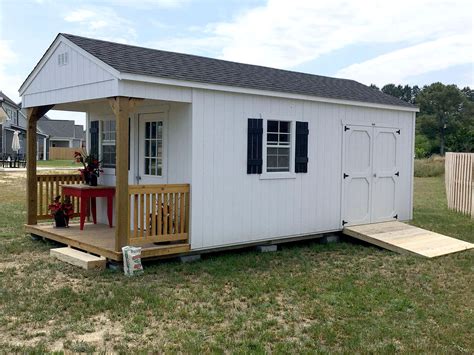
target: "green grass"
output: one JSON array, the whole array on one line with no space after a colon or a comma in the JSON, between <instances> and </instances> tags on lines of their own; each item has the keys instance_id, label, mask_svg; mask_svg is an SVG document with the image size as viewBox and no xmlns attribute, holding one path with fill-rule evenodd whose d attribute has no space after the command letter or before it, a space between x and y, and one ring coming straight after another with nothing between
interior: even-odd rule
<instances>
[{"instance_id":1,"label":"green grass","mask_svg":"<svg viewBox=\"0 0 474 355\"><path fill-rule=\"evenodd\" d=\"M208 255L198 263L182 264L172 261L146 264L143 277L128 278L117 272L87 272L49 258L48 250L52 245L42 242L34 242L23 236L21 226L25 218L23 181L0 174L0 350L7 352L36 352L60 350L84 352L216 352L260 353L337 352L389 353L398 352L453 353L457 352L474 353L474 299L471 294L474 283L474 251L469 251L428 260L410 256L404 256L366 245L347 243L324 245L314 242L289 244L276 253L258 254L252 251L238 251ZM473 242L474 223L470 219L446 210L442 177L415 179L415 203L414 224Z\"/></svg>"},{"instance_id":2,"label":"green grass","mask_svg":"<svg viewBox=\"0 0 474 355\"><path fill-rule=\"evenodd\" d=\"M445 166L444 158L439 156L434 156L424 159L416 159L414 163L414 173L415 177L436 177L440 176L444 174Z\"/></svg>"},{"instance_id":3,"label":"green grass","mask_svg":"<svg viewBox=\"0 0 474 355\"><path fill-rule=\"evenodd\" d=\"M72 160L47 160L45 161L41 160L37 161L37 167L76 167L80 169L81 165Z\"/></svg>"}]
</instances>

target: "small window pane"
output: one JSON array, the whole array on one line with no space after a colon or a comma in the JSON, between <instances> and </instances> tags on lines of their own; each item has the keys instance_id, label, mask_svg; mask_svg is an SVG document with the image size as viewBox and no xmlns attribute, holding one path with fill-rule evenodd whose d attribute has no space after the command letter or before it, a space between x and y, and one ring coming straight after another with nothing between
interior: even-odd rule
<instances>
[{"instance_id":1,"label":"small window pane","mask_svg":"<svg viewBox=\"0 0 474 355\"><path fill-rule=\"evenodd\" d=\"M279 128L280 133L289 133L290 131L290 122L280 121L280 130Z\"/></svg>"},{"instance_id":2,"label":"small window pane","mask_svg":"<svg viewBox=\"0 0 474 355\"><path fill-rule=\"evenodd\" d=\"M278 132L278 121L268 121L267 124L267 131L270 132Z\"/></svg>"},{"instance_id":3,"label":"small window pane","mask_svg":"<svg viewBox=\"0 0 474 355\"><path fill-rule=\"evenodd\" d=\"M150 159L150 170L151 170L150 174L152 175L156 175L156 159Z\"/></svg>"},{"instance_id":4,"label":"small window pane","mask_svg":"<svg viewBox=\"0 0 474 355\"><path fill-rule=\"evenodd\" d=\"M145 139L149 139L150 137L150 122L146 122L145 131Z\"/></svg>"},{"instance_id":5,"label":"small window pane","mask_svg":"<svg viewBox=\"0 0 474 355\"><path fill-rule=\"evenodd\" d=\"M156 140L152 140L154 141L151 141L151 149L150 156L152 157L156 157L157 153L157 144Z\"/></svg>"},{"instance_id":6,"label":"small window pane","mask_svg":"<svg viewBox=\"0 0 474 355\"><path fill-rule=\"evenodd\" d=\"M162 139L163 129L163 124L162 122L158 122L157 133L158 131L157 137L158 139Z\"/></svg>"},{"instance_id":7,"label":"small window pane","mask_svg":"<svg viewBox=\"0 0 474 355\"><path fill-rule=\"evenodd\" d=\"M145 158L144 160L145 164L145 174L149 175L150 173L150 169L149 164L150 160L149 158Z\"/></svg>"},{"instance_id":8,"label":"small window pane","mask_svg":"<svg viewBox=\"0 0 474 355\"><path fill-rule=\"evenodd\" d=\"M156 138L157 136L157 124L156 122L152 122L151 125L152 129L151 127L151 138Z\"/></svg>"},{"instance_id":9,"label":"small window pane","mask_svg":"<svg viewBox=\"0 0 474 355\"><path fill-rule=\"evenodd\" d=\"M149 156L150 154L150 142L149 140L145 140L145 156Z\"/></svg>"},{"instance_id":10,"label":"small window pane","mask_svg":"<svg viewBox=\"0 0 474 355\"><path fill-rule=\"evenodd\" d=\"M278 141L278 134L268 134L267 137L267 141L270 145L270 143L276 144Z\"/></svg>"},{"instance_id":11,"label":"small window pane","mask_svg":"<svg viewBox=\"0 0 474 355\"><path fill-rule=\"evenodd\" d=\"M290 141L290 135L288 134L280 134L279 137L279 141L282 143L287 143L287 145Z\"/></svg>"}]
</instances>

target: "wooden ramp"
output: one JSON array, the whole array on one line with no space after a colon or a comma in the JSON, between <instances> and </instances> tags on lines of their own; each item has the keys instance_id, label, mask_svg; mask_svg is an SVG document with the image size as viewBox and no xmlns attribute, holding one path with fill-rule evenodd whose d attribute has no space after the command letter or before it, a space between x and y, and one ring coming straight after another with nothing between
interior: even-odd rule
<instances>
[{"instance_id":1,"label":"wooden ramp","mask_svg":"<svg viewBox=\"0 0 474 355\"><path fill-rule=\"evenodd\" d=\"M457 252L474 248L474 244L446 236L420 228L396 221L386 222L346 227L344 227L343 233L350 236L398 253L409 253L430 258Z\"/></svg>"}]
</instances>

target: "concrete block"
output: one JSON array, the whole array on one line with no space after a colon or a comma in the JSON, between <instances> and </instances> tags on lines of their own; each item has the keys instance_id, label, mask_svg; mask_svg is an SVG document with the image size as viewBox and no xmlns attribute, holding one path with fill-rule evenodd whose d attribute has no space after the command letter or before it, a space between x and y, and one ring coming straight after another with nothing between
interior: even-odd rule
<instances>
[{"instance_id":1,"label":"concrete block","mask_svg":"<svg viewBox=\"0 0 474 355\"><path fill-rule=\"evenodd\" d=\"M42 237L35 234L30 234L30 236L31 240L35 241L39 241L44 239Z\"/></svg>"},{"instance_id":2,"label":"concrete block","mask_svg":"<svg viewBox=\"0 0 474 355\"><path fill-rule=\"evenodd\" d=\"M123 270L123 264L122 262L118 262L109 260L107 263L107 268L111 270L116 271L122 272Z\"/></svg>"},{"instance_id":3,"label":"concrete block","mask_svg":"<svg viewBox=\"0 0 474 355\"><path fill-rule=\"evenodd\" d=\"M201 260L201 255L197 254L198 255L188 255L180 256L179 259L182 263L186 263L195 262Z\"/></svg>"},{"instance_id":4,"label":"concrete block","mask_svg":"<svg viewBox=\"0 0 474 355\"><path fill-rule=\"evenodd\" d=\"M276 252L278 248L277 245L260 245L262 246L257 246L256 249L257 252Z\"/></svg>"},{"instance_id":5,"label":"concrete block","mask_svg":"<svg viewBox=\"0 0 474 355\"><path fill-rule=\"evenodd\" d=\"M331 235L326 235L320 239L321 243L325 244L334 243L340 242L340 236L335 234L329 234Z\"/></svg>"}]
</instances>

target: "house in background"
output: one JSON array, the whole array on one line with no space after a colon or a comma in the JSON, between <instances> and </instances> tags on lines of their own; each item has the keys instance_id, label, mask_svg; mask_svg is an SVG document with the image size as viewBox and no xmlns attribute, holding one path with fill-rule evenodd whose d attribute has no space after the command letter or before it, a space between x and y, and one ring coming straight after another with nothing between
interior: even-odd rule
<instances>
[{"instance_id":1,"label":"house in background","mask_svg":"<svg viewBox=\"0 0 474 355\"><path fill-rule=\"evenodd\" d=\"M0 158L5 158L9 157L13 159L16 157L17 153L12 148L13 135L15 131L19 131L20 147L19 156L24 156L26 153L26 138L27 122L25 110L22 110L20 105L11 100L6 94L0 91ZM48 154L48 134L44 132L38 126L37 133L37 159L41 160L45 160Z\"/></svg>"},{"instance_id":2,"label":"house in background","mask_svg":"<svg viewBox=\"0 0 474 355\"><path fill-rule=\"evenodd\" d=\"M76 148L81 148L85 146L85 133L82 125L76 125L74 120L55 120L51 119L45 115L38 122L39 129L49 135L49 147Z\"/></svg>"},{"instance_id":3,"label":"house in background","mask_svg":"<svg viewBox=\"0 0 474 355\"><path fill-rule=\"evenodd\" d=\"M43 183L37 179L34 161L28 161L28 217L26 231L119 261L125 245L143 246L142 257L196 253L207 250L313 237L318 234L343 230L344 226L411 219L413 210L413 169L415 118L417 107L352 80L339 79L132 46L60 33L20 88L24 105L29 108L29 129L34 131L37 120L50 109L85 112L87 116L88 149L101 157L105 167L99 183L115 186L114 215L103 201L97 201L97 223L80 230L76 224L66 230L36 223L48 217L49 197L41 194ZM60 175L56 175L55 184L65 184ZM29 141L34 150L35 141Z\"/></svg>"}]
</instances>

